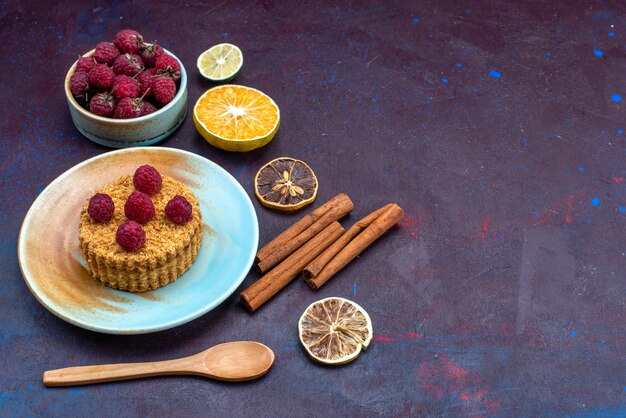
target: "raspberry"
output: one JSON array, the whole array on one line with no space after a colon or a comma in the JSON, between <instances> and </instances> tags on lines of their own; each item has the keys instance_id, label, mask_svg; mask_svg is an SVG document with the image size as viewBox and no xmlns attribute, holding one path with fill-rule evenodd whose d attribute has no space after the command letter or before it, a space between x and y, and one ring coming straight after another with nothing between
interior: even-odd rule
<instances>
[{"instance_id":1,"label":"raspberry","mask_svg":"<svg viewBox=\"0 0 626 418\"><path fill-rule=\"evenodd\" d=\"M116 103L112 95L107 92L94 95L91 99L89 103L89 110L96 115L106 117L110 117L113 113L115 109Z\"/></svg>"},{"instance_id":2,"label":"raspberry","mask_svg":"<svg viewBox=\"0 0 626 418\"><path fill-rule=\"evenodd\" d=\"M133 183L137 190L151 196L157 193L162 188L162 178L159 172L153 167L149 165L142 165L134 172Z\"/></svg>"},{"instance_id":3,"label":"raspberry","mask_svg":"<svg viewBox=\"0 0 626 418\"><path fill-rule=\"evenodd\" d=\"M152 68L150 68L143 71L135 78L139 81L140 85L140 94L147 98L152 97L152 84L153 80L156 70Z\"/></svg>"},{"instance_id":4,"label":"raspberry","mask_svg":"<svg viewBox=\"0 0 626 418\"><path fill-rule=\"evenodd\" d=\"M168 75L174 79L177 80L181 77L181 68L180 64L177 59L165 53L156 59L155 67L160 74Z\"/></svg>"},{"instance_id":5,"label":"raspberry","mask_svg":"<svg viewBox=\"0 0 626 418\"><path fill-rule=\"evenodd\" d=\"M120 100L127 97L134 98L138 96L140 91L140 86L137 80L126 75L119 75L114 79L113 87L111 92L114 97L118 100Z\"/></svg>"},{"instance_id":6,"label":"raspberry","mask_svg":"<svg viewBox=\"0 0 626 418\"><path fill-rule=\"evenodd\" d=\"M133 30L129 29L125 29L118 32L115 37L114 44L121 52L126 53L137 54L141 49L143 45L143 37L137 32Z\"/></svg>"},{"instance_id":7,"label":"raspberry","mask_svg":"<svg viewBox=\"0 0 626 418\"><path fill-rule=\"evenodd\" d=\"M107 92L102 92L104 93L99 93L93 96L89 102L89 108L90 112L95 114L99 116L108 117L112 116L116 106L116 102L114 98L111 94Z\"/></svg>"},{"instance_id":8,"label":"raspberry","mask_svg":"<svg viewBox=\"0 0 626 418\"><path fill-rule=\"evenodd\" d=\"M87 72L83 71L74 72L70 78L70 90L73 96L81 96L88 90L90 86L89 81L89 76Z\"/></svg>"},{"instance_id":9,"label":"raspberry","mask_svg":"<svg viewBox=\"0 0 626 418\"><path fill-rule=\"evenodd\" d=\"M149 222L155 214L155 208L153 203L149 196L140 191L134 191L128 198L124 207L125 216L128 218L143 224Z\"/></svg>"},{"instance_id":10,"label":"raspberry","mask_svg":"<svg viewBox=\"0 0 626 418\"><path fill-rule=\"evenodd\" d=\"M97 45L93 57L97 63L104 64L112 65L116 58L120 55L120 51L111 43L107 42L102 42Z\"/></svg>"},{"instance_id":11,"label":"raspberry","mask_svg":"<svg viewBox=\"0 0 626 418\"><path fill-rule=\"evenodd\" d=\"M133 105L132 99L128 98L124 98L118 102L113 114L113 117L117 119L127 119L137 117L134 113Z\"/></svg>"},{"instance_id":12,"label":"raspberry","mask_svg":"<svg viewBox=\"0 0 626 418\"><path fill-rule=\"evenodd\" d=\"M157 58L165 53L164 49L159 45L153 42L153 44L145 46L141 52L141 56L143 60L146 67L150 68L155 66Z\"/></svg>"},{"instance_id":13,"label":"raspberry","mask_svg":"<svg viewBox=\"0 0 626 418\"><path fill-rule=\"evenodd\" d=\"M153 79L152 90L153 96L159 104L164 105L172 101L176 94L176 86L174 80L168 77L162 76L158 76Z\"/></svg>"},{"instance_id":14,"label":"raspberry","mask_svg":"<svg viewBox=\"0 0 626 418\"><path fill-rule=\"evenodd\" d=\"M144 64L142 59L139 55L127 53L119 56L114 62L112 68L115 74L119 75L122 74L129 76L134 76L140 72L143 68Z\"/></svg>"},{"instance_id":15,"label":"raspberry","mask_svg":"<svg viewBox=\"0 0 626 418\"><path fill-rule=\"evenodd\" d=\"M166 205L165 210L165 214L168 219L173 222L177 224L184 224L188 222L192 219L192 206L184 196L177 195L169 201Z\"/></svg>"},{"instance_id":16,"label":"raspberry","mask_svg":"<svg viewBox=\"0 0 626 418\"><path fill-rule=\"evenodd\" d=\"M93 67L96 63L93 57L79 57L76 64L76 71L82 71L89 72Z\"/></svg>"},{"instance_id":17,"label":"raspberry","mask_svg":"<svg viewBox=\"0 0 626 418\"><path fill-rule=\"evenodd\" d=\"M154 105L149 102L143 102L143 108L142 106L141 116L144 116L155 112L158 110Z\"/></svg>"},{"instance_id":18,"label":"raspberry","mask_svg":"<svg viewBox=\"0 0 626 418\"><path fill-rule=\"evenodd\" d=\"M109 90L113 85L115 75L112 69L105 64L96 64L89 72L89 83L98 89L103 90Z\"/></svg>"},{"instance_id":19,"label":"raspberry","mask_svg":"<svg viewBox=\"0 0 626 418\"><path fill-rule=\"evenodd\" d=\"M146 114L152 113L157 110L153 105L148 102L143 101L141 98L134 98L134 99L126 97L119 101L117 105L113 114L113 117L119 119L127 119L134 118L142 116Z\"/></svg>"},{"instance_id":20,"label":"raspberry","mask_svg":"<svg viewBox=\"0 0 626 418\"><path fill-rule=\"evenodd\" d=\"M135 118L141 116L141 108L135 105L134 99L127 97L119 101L116 107L114 112L113 117L117 119L126 119Z\"/></svg>"},{"instance_id":21,"label":"raspberry","mask_svg":"<svg viewBox=\"0 0 626 418\"><path fill-rule=\"evenodd\" d=\"M134 252L140 249L144 245L146 238L145 232L140 224L132 220L128 220L119 226L116 232L116 241L125 251Z\"/></svg>"},{"instance_id":22,"label":"raspberry","mask_svg":"<svg viewBox=\"0 0 626 418\"><path fill-rule=\"evenodd\" d=\"M114 205L113 201L109 195L100 193L96 193L90 200L88 206L88 213L90 217L96 221L104 223L109 221L113 215L114 209Z\"/></svg>"}]
</instances>

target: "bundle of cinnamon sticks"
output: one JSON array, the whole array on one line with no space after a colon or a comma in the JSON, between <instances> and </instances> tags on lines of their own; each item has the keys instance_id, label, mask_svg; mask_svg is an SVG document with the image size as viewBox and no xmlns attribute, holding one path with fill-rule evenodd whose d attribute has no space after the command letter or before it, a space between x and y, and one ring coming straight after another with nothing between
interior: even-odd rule
<instances>
[{"instance_id":1,"label":"bundle of cinnamon sticks","mask_svg":"<svg viewBox=\"0 0 626 418\"><path fill-rule=\"evenodd\" d=\"M346 231L337 221L353 210L354 205L350 198L342 193L333 198L301 219L256 252L255 269L264 275L240 294L241 303L251 311L255 311L300 274L311 288L316 289L325 283L389 229L403 219L403 211L398 205L391 203L373 212L357 222Z\"/></svg>"}]
</instances>

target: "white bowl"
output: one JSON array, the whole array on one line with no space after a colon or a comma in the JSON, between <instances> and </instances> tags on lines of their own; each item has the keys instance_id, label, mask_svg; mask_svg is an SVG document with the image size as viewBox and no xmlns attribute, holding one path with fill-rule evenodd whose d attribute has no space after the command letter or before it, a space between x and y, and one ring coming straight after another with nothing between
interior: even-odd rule
<instances>
[{"instance_id":1,"label":"white bowl","mask_svg":"<svg viewBox=\"0 0 626 418\"><path fill-rule=\"evenodd\" d=\"M166 138L178 128L184 120L187 113L188 98L187 91L187 74L181 61L173 54L166 50L167 53L177 59L181 65L181 76L178 91L173 100L165 106L152 114L131 119L116 119L95 115L79 105L70 92L70 79L75 70L76 64L75 62L67 73L65 81L65 92L72 119L78 130L89 139L99 144L115 148L119 148L150 145L158 142ZM87 52L84 56L92 56L96 49Z\"/></svg>"}]
</instances>

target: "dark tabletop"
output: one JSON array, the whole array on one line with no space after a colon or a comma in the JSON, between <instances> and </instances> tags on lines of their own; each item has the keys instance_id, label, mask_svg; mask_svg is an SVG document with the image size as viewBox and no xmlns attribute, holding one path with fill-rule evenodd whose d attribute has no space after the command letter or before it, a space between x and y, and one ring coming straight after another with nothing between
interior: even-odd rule
<instances>
[{"instance_id":1,"label":"dark tabletop","mask_svg":"<svg viewBox=\"0 0 626 418\"><path fill-rule=\"evenodd\" d=\"M120 2L4 2L0 12L1 56L0 265L3 269L0 296L0 416L213 416L626 416L626 160L624 106L626 102L626 6L621 1L368 1L323 1L312 3L265 1ZM275 139L264 148L243 154L223 152L209 145L196 132L190 116L162 146L189 150L220 164L242 184L254 203L260 223L261 245L299 218L268 211L256 201L250 181L263 162L285 155L303 159L315 169L320 185L317 205L342 191L351 195L356 210L342 222L346 226L389 201L405 209L406 219L316 293L298 279L254 315L242 309L236 292L219 307L186 325L154 334L131 336L104 335L77 328L49 313L30 293L17 266L17 241L20 224L33 200L56 176L85 159L111 150L88 141L73 126L62 89L63 78L76 56L125 28L134 28L176 53L188 70L190 106L212 84L198 76L195 66L197 56L211 45L228 41L241 47L246 63L234 82L266 91L281 107L281 127ZM166 359L189 355L215 344L238 339L258 340L276 351L275 367L261 380L243 384L225 384L194 377L166 377L74 388L48 389L41 384L43 370L78 365ZM334 369L310 361L298 342L296 323L307 304L327 296L347 297L361 304L372 317L375 335L370 348L353 363ZM260 276L250 272L240 290Z\"/></svg>"}]
</instances>

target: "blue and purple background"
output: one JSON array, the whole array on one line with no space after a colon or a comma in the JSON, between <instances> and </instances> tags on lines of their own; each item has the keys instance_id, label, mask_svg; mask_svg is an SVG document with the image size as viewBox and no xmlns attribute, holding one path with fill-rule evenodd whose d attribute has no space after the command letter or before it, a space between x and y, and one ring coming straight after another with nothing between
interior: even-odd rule
<instances>
[{"instance_id":1,"label":"blue and purple background","mask_svg":"<svg viewBox=\"0 0 626 418\"><path fill-rule=\"evenodd\" d=\"M2 94L0 174L0 264L3 270L0 291L0 415L5 416L514 416L626 416L626 118L626 9L620 1L499 2L495 1L321 1L310 4L277 1L99 2L42 1L5 1L0 12ZM320 183L319 202L346 191L357 206L344 225L391 201L404 208L407 218L316 293L298 279L253 316L242 308L235 293L215 310L186 325L155 334L135 336L101 335L69 325L49 313L30 295L17 266L17 239L20 223L37 194L58 175L79 162L110 150L87 141L72 125L62 88L65 73L77 56L123 28L133 28L178 54L189 72L190 106L211 84L194 72L197 55L218 42L232 42L242 49L246 63L234 82L261 89L281 107L282 125L272 144L245 154L226 153L211 147L197 134L190 117L163 146L187 149L220 164L238 179L256 204L262 245L298 218L269 212L254 199L251 181L261 164L283 154L301 159L313 166ZM41 382L43 370L76 365L155 360L185 356L221 342L242 339L259 340L276 352L276 365L264 379L244 384L225 384L194 377L166 377L74 388L46 389ZM317 365L308 359L297 339L297 320L309 302L332 295L351 298L366 308L374 321L375 341L354 363L336 369ZM259 277L251 272L241 288Z\"/></svg>"}]
</instances>

